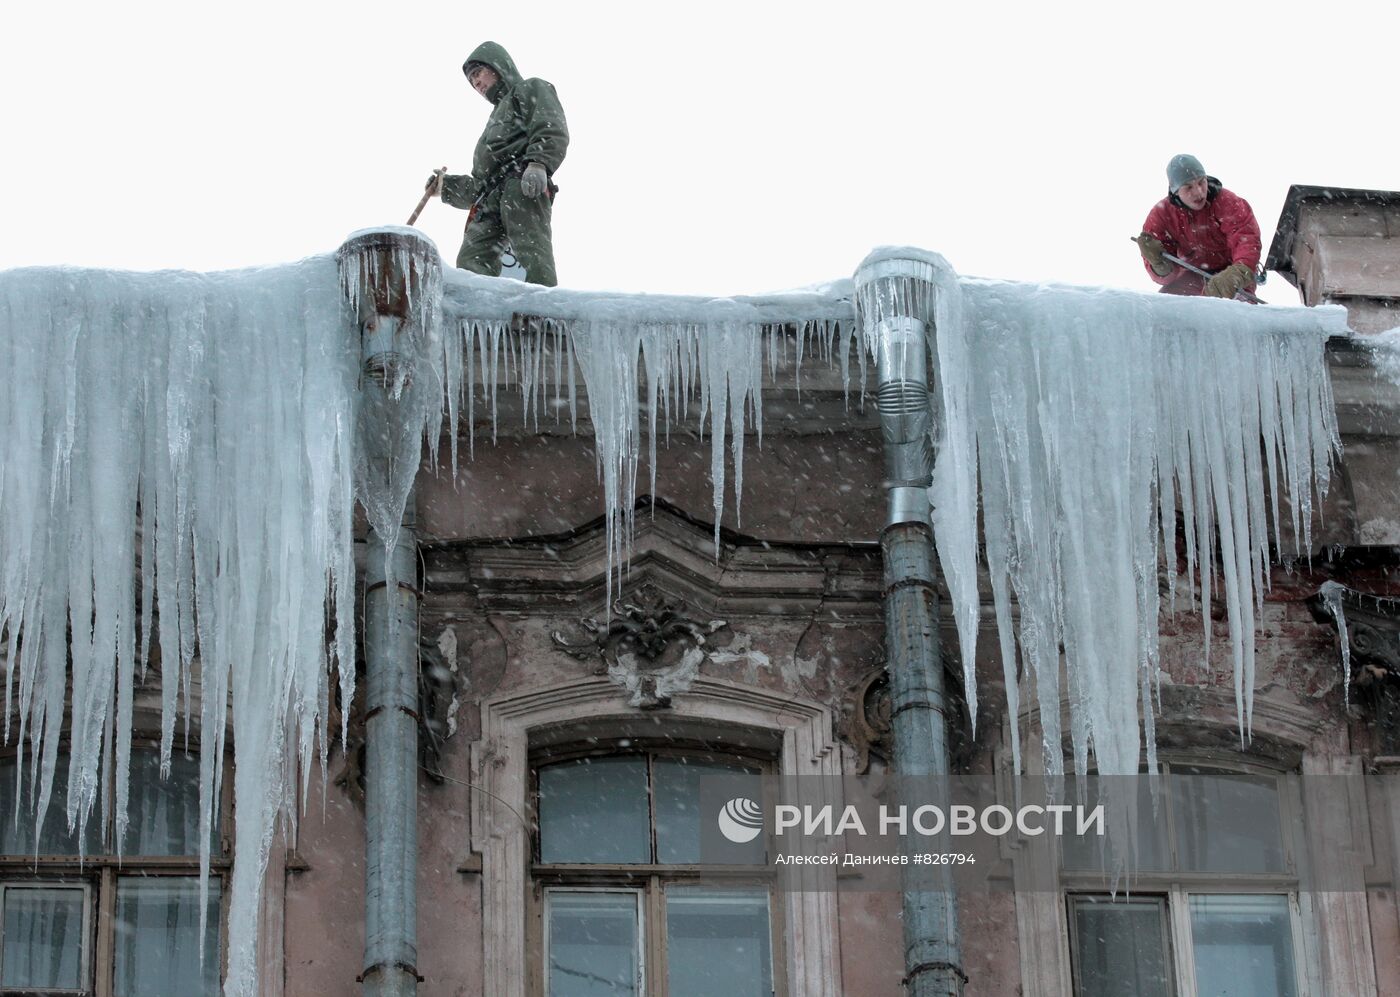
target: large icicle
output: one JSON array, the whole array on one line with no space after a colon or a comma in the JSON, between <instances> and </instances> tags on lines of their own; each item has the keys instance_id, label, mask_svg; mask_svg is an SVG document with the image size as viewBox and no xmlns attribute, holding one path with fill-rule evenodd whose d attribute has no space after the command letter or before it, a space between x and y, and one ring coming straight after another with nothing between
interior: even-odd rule
<instances>
[{"instance_id":1,"label":"large icicle","mask_svg":"<svg viewBox=\"0 0 1400 997\"><path fill-rule=\"evenodd\" d=\"M383 391L359 392L355 456L356 495L384 549L385 559L395 545L407 497L421 465L426 441L429 461L436 461L443 420L444 399L454 425L461 391L461 338L443 335L441 319L442 272L433 244L414 228L384 227L352 233L338 253L341 289L359 328L365 359L364 377L373 377L385 386ZM456 432L451 435L452 458L456 460Z\"/></svg>"},{"instance_id":2,"label":"large icicle","mask_svg":"<svg viewBox=\"0 0 1400 997\"><path fill-rule=\"evenodd\" d=\"M132 274L61 269L0 272L0 540L0 624L8 635L7 714L16 677L20 741L39 765L41 819L56 764L66 686L73 693L66 814L78 826L90 818L108 764L115 764L118 830L124 825L134 671L144 667L152 610L158 615L161 653L162 766L168 766L180 688L199 695L204 872L230 699L236 753L235 800L236 842L230 905L227 994L254 994L257 900L277 810L286 799L284 751L292 739L310 744L325 703L328 660L353 660L352 419L356 359L331 257L286 267L222 274ZM326 646L327 607L338 621L334 645Z\"/></svg>"},{"instance_id":3,"label":"large icicle","mask_svg":"<svg viewBox=\"0 0 1400 997\"><path fill-rule=\"evenodd\" d=\"M1208 632L1210 599L1223 590L1228 617L1241 737L1248 737L1252 708L1255 628L1268 577L1270 511L1277 537L1278 502L1288 496L1295 555L1308 549L1314 496L1326 493L1331 458L1340 446L1323 349L1326 336L1346 331L1341 310L1266 308L1081 288L1036 286L965 280L939 300L935 335L945 413L932 500L941 561L949 577L965 663L975 654L976 592L965 580L976 558L976 482L980 478L986 555L1010 691L1014 688L1011 594L1017 602L1021 657L1035 677L1048 771L1062 772L1060 699L1067 699L1074 766L1083 772L1091 752L1101 773L1137 773L1145 733L1148 764L1155 762L1152 714L1158 671L1159 570L1175 578L1178 495L1185 526L1187 572L1197 580ZM1061 657L1069 688L1060 689Z\"/></svg>"}]
</instances>

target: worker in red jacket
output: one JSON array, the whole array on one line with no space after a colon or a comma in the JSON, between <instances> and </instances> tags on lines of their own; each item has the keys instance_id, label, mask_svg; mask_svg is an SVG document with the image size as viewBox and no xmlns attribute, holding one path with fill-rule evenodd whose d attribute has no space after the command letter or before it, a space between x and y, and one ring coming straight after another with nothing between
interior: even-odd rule
<instances>
[{"instance_id":1,"label":"worker in red jacket","mask_svg":"<svg viewBox=\"0 0 1400 997\"><path fill-rule=\"evenodd\" d=\"M1209 175L1196 157L1186 154L1175 155L1167 166L1169 196L1158 202L1149 213L1138 242L1149 275L1164 293L1232 298L1241 290L1253 292L1261 251L1260 227L1249 204ZM1164 258L1164 251L1214 275L1208 280Z\"/></svg>"}]
</instances>

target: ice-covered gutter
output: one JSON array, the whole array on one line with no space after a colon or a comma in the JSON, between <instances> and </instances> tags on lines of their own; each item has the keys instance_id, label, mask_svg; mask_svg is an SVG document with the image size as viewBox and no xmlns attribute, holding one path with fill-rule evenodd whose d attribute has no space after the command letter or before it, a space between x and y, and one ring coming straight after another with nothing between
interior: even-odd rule
<instances>
[{"instance_id":1,"label":"ice-covered gutter","mask_svg":"<svg viewBox=\"0 0 1400 997\"><path fill-rule=\"evenodd\" d=\"M46 800L71 690L70 819L88 819L107 765L115 775L117 823L125 821L133 688L153 637L162 647L163 750L170 751L181 694L200 686L201 792L207 826L217 792L227 703L236 744L236 855L231 902L228 993L251 993L257 894L275 817L294 789L283 781L283 745L291 741L304 760L325 749L329 663L353 661L351 510L361 500L385 540L397 526L422 436L435 445L444 413L450 426L512 377L529 397L575 407L580 383L586 395L615 552L624 553L646 411L650 446L685 412L703 413L711 439L716 521L724 508L726 454L733 463L736 508L747 431L762 431L762 389L804 353L836 362L853 393L851 284L845 281L794 294L720 300L569 292L456 273L418 299L440 318L422 324L420 367L402 386L395 414L367 407L358 389L359 329L330 256L289 266L224 274L135 274L57 269L0 272L0 624L7 640L6 709ZM1242 733L1249 727L1256 611L1267 585L1270 541L1286 518L1300 553L1338 441L1323 342L1346 331L1343 310L1264 307L1118 291L969 280L944 269L929 328L942 413L931 513L970 678L979 618L979 569L989 577L1014 714L1017 645L1035 680L1049 761L1059 764L1060 657L1066 666L1074 759L1085 765L1091 747L1102 772L1135 771L1144 729L1150 756L1160 576L1175 590L1179 510L1187 575L1202 603L1226 601ZM377 485L365 473L368 440L399 455Z\"/></svg>"}]
</instances>

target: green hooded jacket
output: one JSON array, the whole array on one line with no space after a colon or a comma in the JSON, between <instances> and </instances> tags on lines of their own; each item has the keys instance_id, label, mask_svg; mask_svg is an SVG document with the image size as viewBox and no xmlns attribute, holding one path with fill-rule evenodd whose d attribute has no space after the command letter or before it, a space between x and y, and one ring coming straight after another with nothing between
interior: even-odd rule
<instances>
[{"instance_id":1,"label":"green hooded jacket","mask_svg":"<svg viewBox=\"0 0 1400 997\"><path fill-rule=\"evenodd\" d=\"M454 207L469 208L484 186L498 180L500 172L516 162L521 169L529 162L540 162L552 177L564 160L569 139L565 117L553 85L539 78L522 79L511 57L501 45L487 40L472 52L463 68L473 62L485 63L501 78L486 96L495 105L475 149L471 176L444 176L442 199Z\"/></svg>"}]
</instances>

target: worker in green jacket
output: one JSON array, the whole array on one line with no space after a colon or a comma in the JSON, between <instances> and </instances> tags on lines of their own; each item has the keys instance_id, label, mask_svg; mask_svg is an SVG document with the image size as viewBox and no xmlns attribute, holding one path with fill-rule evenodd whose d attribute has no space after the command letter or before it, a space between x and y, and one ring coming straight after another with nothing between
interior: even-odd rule
<instances>
[{"instance_id":1,"label":"worker in green jacket","mask_svg":"<svg viewBox=\"0 0 1400 997\"><path fill-rule=\"evenodd\" d=\"M557 285L551 233L552 200L557 189L551 179L565 158L569 137L564 114L553 85L539 78L523 79L509 54L499 44L488 41L476 47L462 68L471 86L495 106L476 146L470 175L434 175L428 187L437 186L444 203L470 211L456 266L478 273L498 276L502 252L508 250L525 270L527 282L549 286Z\"/></svg>"}]
</instances>

